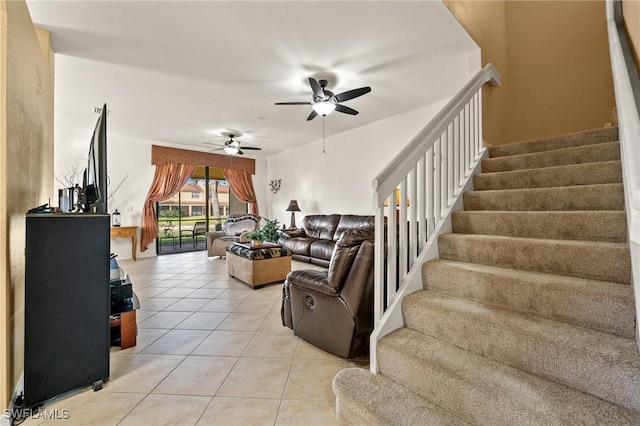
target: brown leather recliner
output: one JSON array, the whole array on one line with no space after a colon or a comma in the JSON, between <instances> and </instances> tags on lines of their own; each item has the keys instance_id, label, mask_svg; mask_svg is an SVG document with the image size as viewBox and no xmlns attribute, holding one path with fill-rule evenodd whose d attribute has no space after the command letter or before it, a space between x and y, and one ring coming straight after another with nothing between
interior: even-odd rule
<instances>
[{"instance_id":1,"label":"brown leather recliner","mask_svg":"<svg viewBox=\"0 0 640 426\"><path fill-rule=\"evenodd\" d=\"M294 334L317 347L344 358L353 358L368 355L369 339L373 326L373 287L374 231L372 227L345 231L336 242L328 270L324 271L310 270L295 270L288 274L283 287L283 300L281 312L283 324L293 330Z\"/></svg>"}]
</instances>

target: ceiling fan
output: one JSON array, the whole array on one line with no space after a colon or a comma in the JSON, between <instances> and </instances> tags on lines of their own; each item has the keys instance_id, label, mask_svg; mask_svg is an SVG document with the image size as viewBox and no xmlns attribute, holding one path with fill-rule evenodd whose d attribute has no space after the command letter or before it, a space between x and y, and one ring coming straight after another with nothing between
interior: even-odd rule
<instances>
[{"instance_id":1,"label":"ceiling fan","mask_svg":"<svg viewBox=\"0 0 640 426\"><path fill-rule=\"evenodd\" d=\"M325 116L335 110L346 114L357 115L358 111L343 105L341 103L358 97L370 92L371 88L369 86L351 90L337 94L325 89L328 83L327 80L317 80L310 77L309 83L313 92L312 102L279 102L274 105L312 105L313 110L307 118L307 121L311 120L319 114Z\"/></svg>"},{"instance_id":2,"label":"ceiling fan","mask_svg":"<svg viewBox=\"0 0 640 426\"><path fill-rule=\"evenodd\" d=\"M212 151L224 150L227 154L232 155L244 155L243 150L261 150L261 147L241 146L241 141L234 140L235 134L228 134L229 140L225 141L223 145L214 143L207 142L203 142L204 144L220 146L220 148L215 149Z\"/></svg>"}]
</instances>

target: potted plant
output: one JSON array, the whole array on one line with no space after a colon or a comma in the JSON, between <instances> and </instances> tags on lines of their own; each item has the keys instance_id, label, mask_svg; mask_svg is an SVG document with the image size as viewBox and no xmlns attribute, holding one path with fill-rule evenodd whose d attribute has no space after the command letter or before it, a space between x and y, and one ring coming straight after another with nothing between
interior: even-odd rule
<instances>
[{"instance_id":1,"label":"potted plant","mask_svg":"<svg viewBox=\"0 0 640 426\"><path fill-rule=\"evenodd\" d=\"M247 238L251 240L251 244L255 246L259 246L262 245L262 241L264 240L264 237L261 231L253 231L246 234L246 238Z\"/></svg>"},{"instance_id":2,"label":"potted plant","mask_svg":"<svg viewBox=\"0 0 640 426\"><path fill-rule=\"evenodd\" d=\"M280 237L279 223L277 219L271 220L267 218L264 218L266 222L264 226L260 231L264 237L263 240L268 242L277 243Z\"/></svg>"}]
</instances>

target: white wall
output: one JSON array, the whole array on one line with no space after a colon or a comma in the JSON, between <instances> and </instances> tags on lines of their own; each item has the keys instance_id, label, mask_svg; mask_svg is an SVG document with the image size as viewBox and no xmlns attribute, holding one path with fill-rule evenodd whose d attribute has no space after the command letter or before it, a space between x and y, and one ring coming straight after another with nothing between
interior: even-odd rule
<instances>
[{"instance_id":1,"label":"white wall","mask_svg":"<svg viewBox=\"0 0 640 426\"><path fill-rule=\"evenodd\" d=\"M291 199L297 199L302 211L295 214L298 226L306 214L373 214L372 180L384 167L428 122L449 99L443 100L342 133L326 138L324 153L322 139L266 158L256 158L256 173L253 178L261 216L277 220L289 226L291 214L285 211ZM126 180L109 201L109 213L117 209L121 213L122 226L140 226L143 205L156 168L151 165L151 145L183 147L156 141L118 135L108 131L108 173L111 181L110 192L128 175ZM60 179L75 166L82 172L86 166L90 138L98 115L83 128L55 128L54 175ZM119 259L131 259L131 241L119 238L111 240L111 251L117 254ZM479 69L479 53L473 51L467 58L469 65L467 78ZM151 244L143 254L139 252L139 243L136 249L138 259L155 256L155 245ZM281 191L273 195L268 184L273 179L282 179ZM345 118L328 116L325 123L329 131L332 119ZM54 195L62 185L56 181L54 185ZM57 205L57 198L50 203ZM83 177L79 174L78 184ZM459 85L466 83L466 78Z\"/></svg>"},{"instance_id":2,"label":"white wall","mask_svg":"<svg viewBox=\"0 0 640 426\"><path fill-rule=\"evenodd\" d=\"M297 199L302 211L296 214L296 224L300 224L306 214L373 214L372 191L372 180L382 169L440 109L448 99L441 101L346 132L327 138L323 154L321 140L266 158L256 158L256 173L253 178L261 216L276 219L288 226L290 222L290 213L285 211L291 198ZM156 141L134 138L108 133L108 173L111 181L110 192L128 175L126 180L108 202L109 212L119 209L123 226L140 226L144 201L153 178L155 167L151 165L151 145L169 145ZM94 123L88 123L86 131L57 129L55 139L69 141L62 146L56 143L54 173L60 180L66 172L76 165L81 172L85 168L90 138ZM122 260L131 258L131 242L127 239L111 239L111 250ZM270 179L283 179L280 191L274 195L269 188ZM136 250L138 258L155 256L155 245L151 244L144 253L139 252L139 242ZM54 185L55 193L62 186L56 181ZM330 116L325 125L330 126ZM51 203L57 206L57 199Z\"/></svg>"},{"instance_id":3,"label":"white wall","mask_svg":"<svg viewBox=\"0 0 640 426\"><path fill-rule=\"evenodd\" d=\"M449 99L447 99L358 128L326 139L326 153L322 152L322 140L268 157L264 182L267 198L267 211L261 210L261 214L270 218L278 218L280 222L289 225L291 214L285 211L291 199L297 199L302 212L296 213L296 224L300 226L303 216L310 214L356 214L369 215L374 214L372 192L372 180L384 167L428 122ZM282 179L281 189L274 195L269 189L269 181L273 179ZM326 120L326 126L330 125L331 115Z\"/></svg>"},{"instance_id":4,"label":"white wall","mask_svg":"<svg viewBox=\"0 0 640 426\"><path fill-rule=\"evenodd\" d=\"M109 213L117 209L121 214L122 226L141 226L141 221L143 204L154 175L155 167L151 165L151 146L161 144L156 141L146 140L116 135L108 132L108 146L107 153L108 175L111 182L108 188L110 194L127 175L126 179L108 202ZM90 139L95 123L88 123L86 131L78 130L65 132L65 129L57 129L56 134L56 141L64 140L69 142L62 144L56 143L55 152L54 173L57 178L62 180L63 176L75 166L82 172L86 166ZM127 239L111 239L111 251L117 254L119 259L131 259L131 241ZM155 247L152 243L144 253L140 253L139 242L136 250L138 258L155 256ZM62 186L57 180L54 184L55 193ZM81 183L82 176L80 173L77 183ZM52 205L57 205L57 200L51 200ZM138 228L138 242L140 239L140 232Z\"/></svg>"}]
</instances>

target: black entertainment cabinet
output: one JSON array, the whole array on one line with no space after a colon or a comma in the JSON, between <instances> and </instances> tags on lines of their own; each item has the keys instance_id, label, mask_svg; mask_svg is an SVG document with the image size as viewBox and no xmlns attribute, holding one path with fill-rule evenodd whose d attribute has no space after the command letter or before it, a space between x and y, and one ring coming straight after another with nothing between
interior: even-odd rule
<instances>
[{"instance_id":1,"label":"black entertainment cabinet","mask_svg":"<svg viewBox=\"0 0 640 426\"><path fill-rule=\"evenodd\" d=\"M110 280L109 265L110 243L110 216L106 214L38 213L26 215L25 281L25 339L24 362L24 393L26 407L35 407L49 399L75 389L96 383L100 384L109 377L110 317Z\"/></svg>"}]
</instances>

